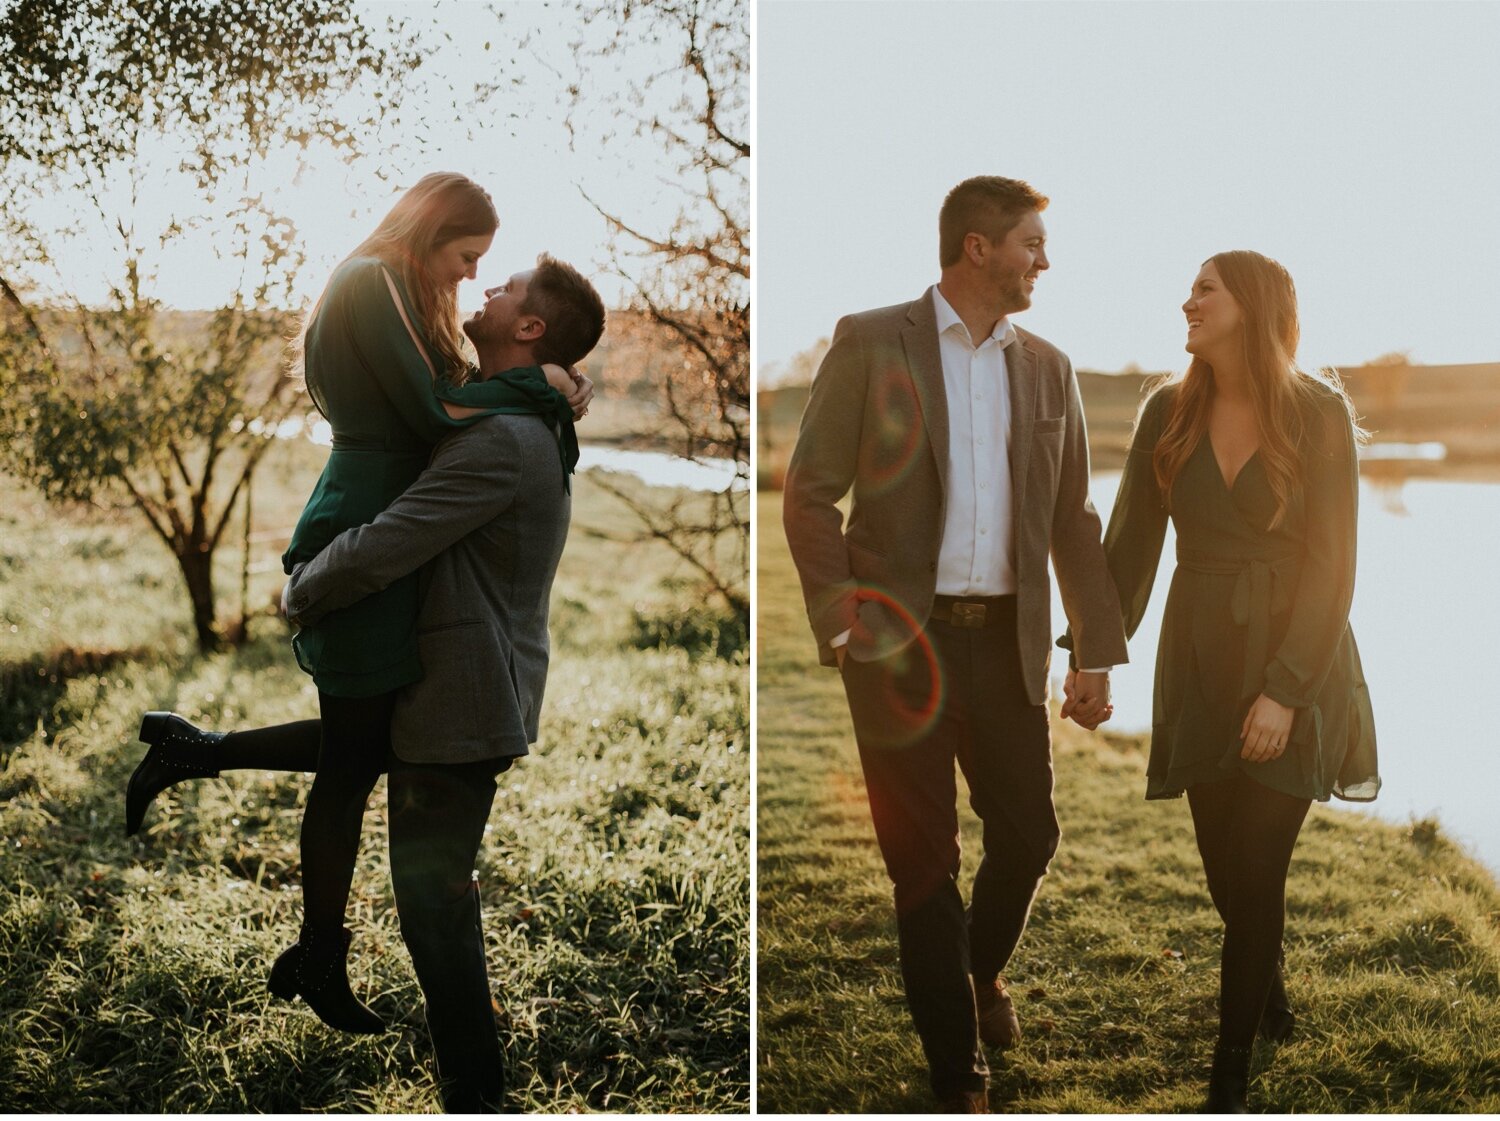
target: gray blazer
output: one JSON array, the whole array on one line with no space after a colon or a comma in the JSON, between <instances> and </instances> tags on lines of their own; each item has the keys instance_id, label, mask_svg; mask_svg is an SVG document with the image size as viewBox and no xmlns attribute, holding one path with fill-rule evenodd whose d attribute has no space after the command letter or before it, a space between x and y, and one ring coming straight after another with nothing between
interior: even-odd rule
<instances>
[{"instance_id":1,"label":"gray blazer","mask_svg":"<svg viewBox=\"0 0 1500 1121\"><path fill-rule=\"evenodd\" d=\"M555 435L543 419L530 415L498 415L481 419L443 439L419 479L371 523L344 532L310 562L295 568L287 595L291 616L305 623L352 603L422 566L423 603L416 626L424 679L401 690L392 719L392 746L398 758L415 763L458 763L525 754L536 738L549 657L548 610L550 591L568 528L571 508Z\"/></svg>"},{"instance_id":2,"label":"gray blazer","mask_svg":"<svg viewBox=\"0 0 1500 1121\"><path fill-rule=\"evenodd\" d=\"M838 323L830 349L814 379L785 482L784 524L823 665L837 664L830 640L852 627L847 656L863 662L888 657L912 641L931 615L944 519L949 432L946 395L931 291L910 303L849 315ZM1053 637L1048 559L1050 553L1073 634L1079 666L1121 665L1128 660L1118 600L1102 554L1100 521L1088 497L1089 465L1087 439L1076 379L1068 358L1045 340L1017 328L1019 342L1006 352L1012 423L1009 451L1014 513L1014 565L1018 586L1018 639L1025 683L1032 704L1044 703ZM836 504L853 488L847 525Z\"/></svg>"}]
</instances>

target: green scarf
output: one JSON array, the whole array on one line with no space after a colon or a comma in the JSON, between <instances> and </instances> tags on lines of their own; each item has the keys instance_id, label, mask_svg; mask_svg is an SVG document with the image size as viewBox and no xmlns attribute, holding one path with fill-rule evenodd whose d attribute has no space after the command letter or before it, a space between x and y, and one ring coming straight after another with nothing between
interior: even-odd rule
<instances>
[{"instance_id":1,"label":"green scarf","mask_svg":"<svg viewBox=\"0 0 1500 1121\"><path fill-rule=\"evenodd\" d=\"M560 457L565 473L565 487L571 491L569 476L574 473L580 455L572 411L564 395L549 384L539 365L505 370L485 380L475 380L458 387L441 378L435 389L439 398L459 405L484 409L487 415L537 415L554 423L558 432Z\"/></svg>"}]
</instances>

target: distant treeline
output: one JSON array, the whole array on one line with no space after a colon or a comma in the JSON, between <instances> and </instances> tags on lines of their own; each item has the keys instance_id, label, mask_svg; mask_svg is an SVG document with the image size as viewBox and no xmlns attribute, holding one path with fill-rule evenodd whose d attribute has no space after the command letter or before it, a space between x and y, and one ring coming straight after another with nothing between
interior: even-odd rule
<instances>
[{"instance_id":1,"label":"distant treeline","mask_svg":"<svg viewBox=\"0 0 1500 1121\"><path fill-rule=\"evenodd\" d=\"M681 366L680 343L674 335L638 311L624 309L608 311L606 331L598 346L582 364L593 379L611 397L655 401L660 376ZM167 348L205 340L214 311L169 309L158 310L151 324L158 345ZM38 315L60 352L70 355L78 354L100 338L111 338L108 310L96 313L93 328L99 334L86 341L74 325L72 309L54 319L44 307ZM266 354L265 365L256 371L257 378L285 363L290 354L281 352ZM288 315L288 342L301 323L297 317Z\"/></svg>"},{"instance_id":2,"label":"distant treeline","mask_svg":"<svg viewBox=\"0 0 1500 1121\"><path fill-rule=\"evenodd\" d=\"M581 438L594 443L621 443L665 449L668 430L660 388L665 378L682 374L684 357L681 339L645 315L629 308L608 311L606 331L599 345L580 366L596 383L598 397L580 431ZM92 353L94 363L121 365L138 329L122 325L110 310L89 313L90 336L85 338L72 309L61 313L42 307L37 315L59 355L75 360ZM166 351L192 351L208 342L214 311L164 308L151 315L148 328L158 349ZM247 380L256 385L287 372L293 352L289 346L264 346L247 367ZM286 312L281 334L290 344L300 328L300 315Z\"/></svg>"},{"instance_id":3,"label":"distant treeline","mask_svg":"<svg viewBox=\"0 0 1500 1121\"><path fill-rule=\"evenodd\" d=\"M1365 425L1377 441L1408 443L1440 442L1446 445L1448 465L1500 464L1500 362L1438 366L1381 364L1341 368L1339 372ZM1136 411L1147 385L1161 375L1145 373L1111 374L1080 370L1078 378L1089 430L1091 454L1095 467L1107 469L1122 465ZM809 390L807 385L786 385L757 392L759 485L779 490Z\"/></svg>"}]
</instances>

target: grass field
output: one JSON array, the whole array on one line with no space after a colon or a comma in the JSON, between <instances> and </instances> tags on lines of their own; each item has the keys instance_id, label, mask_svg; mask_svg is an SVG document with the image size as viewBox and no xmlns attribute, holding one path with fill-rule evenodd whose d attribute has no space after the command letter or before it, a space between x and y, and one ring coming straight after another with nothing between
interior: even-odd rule
<instances>
[{"instance_id":1,"label":"grass field","mask_svg":"<svg viewBox=\"0 0 1500 1121\"><path fill-rule=\"evenodd\" d=\"M437 1108L419 991L399 936L386 865L384 784L372 800L351 905L353 985L394 1028L384 1035L358 1038L329 1031L304 1007L270 999L264 983L271 959L295 938L300 917L297 830L310 777L241 772L180 787L157 799L140 837L123 838L123 784L145 749L133 739L142 711L170 707L215 729L260 725L316 715L315 693L291 660L287 631L274 617L255 618L247 646L202 658L192 649L189 613L169 556L132 515L48 507L13 480L0 478L0 1106L27 1112L428 1112ZM672 645L637 648L638 622L685 600L670 557L650 546L615 543L587 532L628 530L628 517L583 477L575 485L574 529L553 596L553 660L539 746L502 779L480 865L490 966L517 1110L745 1112L749 1098L748 676L743 654L728 659ZM257 488L250 607L265 605L281 584L276 556L325 453L291 444L277 450ZM238 542L220 550L223 614L238 613Z\"/></svg>"},{"instance_id":2,"label":"grass field","mask_svg":"<svg viewBox=\"0 0 1500 1121\"><path fill-rule=\"evenodd\" d=\"M780 525L780 496L763 494L759 503L757 806L758 822L758 1105L763 1112L924 1112L933 1109L923 1058L903 1002L889 889L875 844L839 677L819 668ZM1185 802L1144 802L1144 752L1139 738L1091 734L1055 723L1056 798L1064 837L1008 975L1026 1036L1018 1051L991 1055L993 1108L1010 1112L1185 1112L1199 1108L1215 1033L1219 926L1202 880ZM1291 867L1286 948L1291 996L1300 1018L1293 1040L1278 1048L1259 1044L1252 1069L1251 1108L1272 1112L1496 1112L1500 1097L1500 894L1491 875L1448 842L1433 821L1402 828L1315 804ZM978 859L978 824L961 800L967 877Z\"/></svg>"}]
</instances>

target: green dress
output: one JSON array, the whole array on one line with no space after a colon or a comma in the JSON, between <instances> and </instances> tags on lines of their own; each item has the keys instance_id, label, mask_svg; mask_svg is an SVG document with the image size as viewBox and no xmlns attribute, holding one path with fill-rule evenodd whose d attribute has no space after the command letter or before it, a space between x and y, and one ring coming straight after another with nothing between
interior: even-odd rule
<instances>
[{"instance_id":1,"label":"green dress","mask_svg":"<svg viewBox=\"0 0 1500 1121\"><path fill-rule=\"evenodd\" d=\"M577 461L571 414L564 397L549 385L539 367L524 368L458 387L434 379L394 301L385 277L392 276L413 325L412 303L398 274L373 257L356 257L343 262L334 272L306 334L305 359L310 393L334 430L332 451L282 558L285 572L315 556L343 531L370 522L419 477L438 439L478 418L455 420L447 415L440 398L493 413L535 413L554 420L564 443L564 461ZM375 696L422 679L422 666L417 652L416 623L420 602L418 573L412 573L381 591L302 628L292 641L298 662L323 692L344 697ZM437 352L424 336L421 346L437 362Z\"/></svg>"},{"instance_id":2,"label":"green dress","mask_svg":"<svg viewBox=\"0 0 1500 1121\"><path fill-rule=\"evenodd\" d=\"M1344 403L1321 385L1305 409L1301 482L1280 525L1271 529L1276 503L1258 451L1227 486L1205 434L1174 483L1170 516L1177 534L1177 562L1165 609L1156 667L1147 798L1178 797L1188 786L1241 771L1272 788L1300 799L1372 801L1379 788L1372 709L1348 615L1354 588L1358 474L1352 426ZM1147 401L1135 433L1104 541L1108 565L1119 594L1127 636L1133 636L1148 603L1169 518L1151 461L1176 387L1166 387ZM1295 710L1289 745L1279 758L1262 764L1242 761L1240 731L1251 704L1261 693Z\"/></svg>"}]
</instances>

